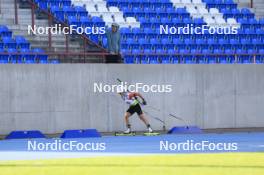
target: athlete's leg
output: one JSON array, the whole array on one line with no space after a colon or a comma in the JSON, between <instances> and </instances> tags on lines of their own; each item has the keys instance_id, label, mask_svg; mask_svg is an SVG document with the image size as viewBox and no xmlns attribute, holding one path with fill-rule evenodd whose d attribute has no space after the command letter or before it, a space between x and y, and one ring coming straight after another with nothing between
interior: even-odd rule
<instances>
[{"instance_id":1,"label":"athlete's leg","mask_svg":"<svg viewBox=\"0 0 264 175\"><path fill-rule=\"evenodd\" d=\"M146 126L150 125L149 124L148 120L147 119L145 114L143 113L139 115L140 120L143 121Z\"/></svg>"},{"instance_id":2,"label":"athlete's leg","mask_svg":"<svg viewBox=\"0 0 264 175\"><path fill-rule=\"evenodd\" d=\"M140 120L142 120L147 127L149 132L153 132L153 131L147 119L145 114L142 112L139 116Z\"/></svg>"},{"instance_id":3,"label":"athlete's leg","mask_svg":"<svg viewBox=\"0 0 264 175\"><path fill-rule=\"evenodd\" d=\"M132 115L128 112L126 112L125 115L125 123L127 127L130 128L130 126L129 117ZM128 126L129 126L129 127L128 127Z\"/></svg>"},{"instance_id":4,"label":"athlete's leg","mask_svg":"<svg viewBox=\"0 0 264 175\"><path fill-rule=\"evenodd\" d=\"M128 112L126 112L125 115L125 122L127 129L127 130L123 132L127 134L131 132L131 126L129 121L129 117L132 115Z\"/></svg>"},{"instance_id":5,"label":"athlete's leg","mask_svg":"<svg viewBox=\"0 0 264 175\"><path fill-rule=\"evenodd\" d=\"M145 122L144 123L147 127L149 132L152 132L152 129L148 121L146 116L143 112L140 105L138 103L135 107L135 109L141 121Z\"/></svg>"}]
</instances>

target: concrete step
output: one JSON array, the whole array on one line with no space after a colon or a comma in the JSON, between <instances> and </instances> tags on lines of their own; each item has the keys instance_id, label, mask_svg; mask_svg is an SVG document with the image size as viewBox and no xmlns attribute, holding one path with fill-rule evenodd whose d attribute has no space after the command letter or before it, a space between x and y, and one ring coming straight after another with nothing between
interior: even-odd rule
<instances>
[{"instance_id":1,"label":"concrete step","mask_svg":"<svg viewBox=\"0 0 264 175\"><path fill-rule=\"evenodd\" d=\"M240 8L250 8L250 3L239 3L238 6Z\"/></svg>"},{"instance_id":2,"label":"concrete step","mask_svg":"<svg viewBox=\"0 0 264 175\"><path fill-rule=\"evenodd\" d=\"M65 49L66 48L65 45L61 44L58 44L54 42L52 43L52 47L57 48L63 49L61 48ZM48 43L32 43L32 46L36 46L39 47L44 46L48 47ZM69 44L69 48L78 50L82 50L80 47L80 45L77 45Z\"/></svg>"},{"instance_id":3,"label":"concrete step","mask_svg":"<svg viewBox=\"0 0 264 175\"><path fill-rule=\"evenodd\" d=\"M10 14L4 13L6 14L0 14L0 18L5 19L15 19L15 18L14 14Z\"/></svg>"},{"instance_id":4,"label":"concrete step","mask_svg":"<svg viewBox=\"0 0 264 175\"><path fill-rule=\"evenodd\" d=\"M43 44L48 45L49 40L48 39L48 38L37 40L38 39L33 39L26 37L29 42L33 44L37 44L41 42ZM61 41L55 40L53 38L52 43L60 45L65 45L65 41Z\"/></svg>"},{"instance_id":5,"label":"concrete step","mask_svg":"<svg viewBox=\"0 0 264 175\"><path fill-rule=\"evenodd\" d=\"M241 3L250 3L251 0L235 0L234 2L238 4Z\"/></svg>"},{"instance_id":6,"label":"concrete step","mask_svg":"<svg viewBox=\"0 0 264 175\"><path fill-rule=\"evenodd\" d=\"M31 9L22 9L18 8L18 10L19 14L27 16L29 14L31 14Z\"/></svg>"},{"instance_id":7,"label":"concrete step","mask_svg":"<svg viewBox=\"0 0 264 175\"><path fill-rule=\"evenodd\" d=\"M70 52L74 52L79 53L83 51L84 50L74 48L70 48L69 46L69 50ZM66 48L55 47L54 50L54 51L59 52L65 52L66 50Z\"/></svg>"},{"instance_id":8,"label":"concrete step","mask_svg":"<svg viewBox=\"0 0 264 175\"><path fill-rule=\"evenodd\" d=\"M8 25L9 29L13 31L14 36L21 35L25 37L30 43L31 44L31 48L41 48L47 51L48 51L48 34L40 35L36 35L28 34L28 25L30 25L32 21L31 18L31 9L23 9L19 8L18 11L18 21L19 25L15 25L14 23L15 13L13 0L0 0L1 6L0 20L0 24ZM63 35L52 35L52 46L51 51L61 52L65 52L66 51L65 44L65 36ZM79 53L83 51L83 46L78 39L74 41L73 41L70 36L69 41L69 45L68 47L70 52L74 52ZM36 20L36 15L34 15L35 19L35 25L43 27L47 27L48 25L48 20L46 19L41 20L37 19ZM95 57L96 58L90 58L88 57L89 62L100 62L100 59ZM57 56L52 56L52 58L57 58ZM76 57L71 55L72 59Z\"/></svg>"},{"instance_id":9,"label":"concrete step","mask_svg":"<svg viewBox=\"0 0 264 175\"><path fill-rule=\"evenodd\" d=\"M6 19L0 18L0 25L13 25L15 21L13 20L15 19Z\"/></svg>"},{"instance_id":10,"label":"concrete step","mask_svg":"<svg viewBox=\"0 0 264 175\"><path fill-rule=\"evenodd\" d=\"M254 4L263 4L263 0L253 0Z\"/></svg>"},{"instance_id":11,"label":"concrete step","mask_svg":"<svg viewBox=\"0 0 264 175\"><path fill-rule=\"evenodd\" d=\"M11 0L10 3L1 3L1 9L15 9L15 8L14 4Z\"/></svg>"},{"instance_id":12,"label":"concrete step","mask_svg":"<svg viewBox=\"0 0 264 175\"><path fill-rule=\"evenodd\" d=\"M3 4L14 3L14 1L12 0L1 0L2 5Z\"/></svg>"},{"instance_id":13,"label":"concrete step","mask_svg":"<svg viewBox=\"0 0 264 175\"><path fill-rule=\"evenodd\" d=\"M8 25L10 29L15 30L19 30L28 31L28 28L30 24L30 28L31 27L31 23L29 24L26 25L27 24L21 24L17 25L13 24L12 25ZM46 21L35 21L35 25L38 26L43 26L41 25L45 24L45 22ZM43 25L45 26L47 25L45 25Z\"/></svg>"},{"instance_id":14,"label":"concrete step","mask_svg":"<svg viewBox=\"0 0 264 175\"><path fill-rule=\"evenodd\" d=\"M255 8L255 12L264 12L264 9L260 8Z\"/></svg>"},{"instance_id":15,"label":"concrete step","mask_svg":"<svg viewBox=\"0 0 264 175\"><path fill-rule=\"evenodd\" d=\"M24 20L22 20L18 19L18 23L23 26L23 27L27 29L29 27L27 26L32 26L32 20L31 19L26 21ZM48 21L44 20L35 20L34 23L35 21L34 25L41 27L45 27L48 26Z\"/></svg>"},{"instance_id":16,"label":"concrete step","mask_svg":"<svg viewBox=\"0 0 264 175\"><path fill-rule=\"evenodd\" d=\"M264 3L259 4L255 3L254 2L253 7L259 9L264 8Z\"/></svg>"},{"instance_id":17,"label":"concrete step","mask_svg":"<svg viewBox=\"0 0 264 175\"><path fill-rule=\"evenodd\" d=\"M41 42L36 40L28 40L31 44L36 45L44 45L48 46L49 41L48 40L42 41ZM65 42L60 42L52 40L52 46L56 47L54 46L56 46L65 48L66 46L65 47ZM73 43L69 43L69 47L72 48L80 49L78 48L82 47L78 44Z\"/></svg>"},{"instance_id":18,"label":"concrete step","mask_svg":"<svg viewBox=\"0 0 264 175\"><path fill-rule=\"evenodd\" d=\"M1 7L1 13L0 14L10 14L11 16L11 13L14 17L15 13L15 10L13 9L7 8L9 9L2 9Z\"/></svg>"}]
</instances>

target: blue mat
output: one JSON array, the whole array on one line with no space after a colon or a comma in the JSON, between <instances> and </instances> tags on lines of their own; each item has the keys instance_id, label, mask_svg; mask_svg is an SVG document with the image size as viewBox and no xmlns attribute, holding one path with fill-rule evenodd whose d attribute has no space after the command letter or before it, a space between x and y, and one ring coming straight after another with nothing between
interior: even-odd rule
<instances>
[{"instance_id":1,"label":"blue mat","mask_svg":"<svg viewBox=\"0 0 264 175\"><path fill-rule=\"evenodd\" d=\"M45 135L40 132L41 131L36 130L33 130L29 131L13 131L8 135L7 135L5 139L25 139L30 138L28 139L33 138L45 138Z\"/></svg>"},{"instance_id":2,"label":"blue mat","mask_svg":"<svg viewBox=\"0 0 264 175\"><path fill-rule=\"evenodd\" d=\"M82 138L97 137L101 137L101 134L95 129L86 129L82 130L65 130L63 134L62 133L61 138Z\"/></svg>"},{"instance_id":3,"label":"blue mat","mask_svg":"<svg viewBox=\"0 0 264 175\"><path fill-rule=\"evenodd\" d=\"M197 126L176 126L178 127L174 127L168 131L168 134L198 134L202 133L202 130Z\"/></svg>"}]
</instances>

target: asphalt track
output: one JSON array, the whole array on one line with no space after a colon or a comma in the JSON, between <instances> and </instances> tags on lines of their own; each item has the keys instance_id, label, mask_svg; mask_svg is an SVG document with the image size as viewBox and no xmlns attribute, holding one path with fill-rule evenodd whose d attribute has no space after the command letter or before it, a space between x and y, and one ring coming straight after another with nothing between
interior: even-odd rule
<instances>
[{"instance_id":1,"label":"asphalt track","mask_svg":"<svg viewBox=\"0 0 264 175\"><path fill-rule=\"evenodd\" d=\"M98 156L135 155L150 154L161 154L206 153L229 152L264 152L264 132L245 132L241 133L208 134L182 134L168 135L168 134L156 136L104 136L100 138L63 139L36 139L24 140L26 139L18 140L0 140L0 160L18 160L39 159L62 158L72 158ZM86 150L84 149L80 150L75 147L71 150L59 150L57 149L53 150L49 149L41 150L35 150L29 149L28 145L29 141L32 143L34 142L39 144L54 143L56 140L63 144L72 141L76 143L87 144L85 143L93 144L95 150ZM191 149L190 143L194 144L206 142L206 145L220 143L229 144L236 143L236 149L228 149L224 150L210 149L208 146L203 149L198 150L193 148ZM98 145L98 144L104 144L105 149L101 150L96 150ZM185 143L185 147L178 147L175 150L175 145L180 143ZM167 143L174 149L165 149L164 144ZM163 147L161 147L161 143L163 143Z\"/></svg>"}]
</instances>

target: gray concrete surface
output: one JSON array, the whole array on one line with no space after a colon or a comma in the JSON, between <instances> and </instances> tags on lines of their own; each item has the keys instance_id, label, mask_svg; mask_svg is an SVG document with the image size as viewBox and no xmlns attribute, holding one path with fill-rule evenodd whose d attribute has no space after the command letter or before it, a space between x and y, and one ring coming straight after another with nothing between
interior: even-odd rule
<instances>
[{"instance_id":1,"label":"gray concrete surface","mask_svg":"<svg viewBox=\"0 0 264 175\"><path fill-rule=\"evenodd\" d=\"M124 129L123 114L127 107L118 95L114 93L93 93L93 83L117 84L116 77L131 83L141 82L148 85L155 84L169 84L173 85L173 92L169 93L142 93L145 97L149 105L162 109L161 113L146 106L144 109L153 115L165 120L167 128L178 125L184 125L184 123L168 116L167 113L173 113L185 119L188 125L197 125L204 129L223 128L260 127L264 127L264 110L263 106L264 102L264 65L143 65L69 64L63 64L59 65L0 65L0 135L8 134L11 130L27 130L38 129L48 134L59 133L66 129L96 128L101 132L110 132ZM144 130L145 126L140 122L136 115L131 118L133 130ZM152 119L150 119L154 129L161 130L163 125Z\"/></svg>"}]
</instances>

